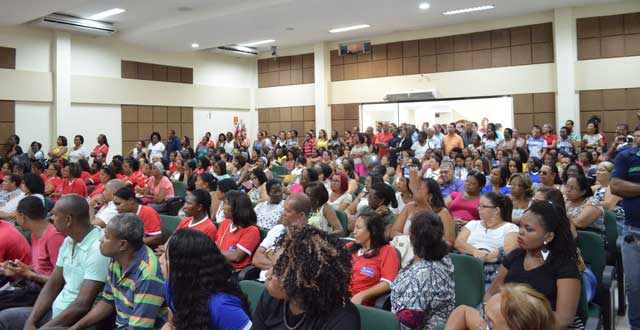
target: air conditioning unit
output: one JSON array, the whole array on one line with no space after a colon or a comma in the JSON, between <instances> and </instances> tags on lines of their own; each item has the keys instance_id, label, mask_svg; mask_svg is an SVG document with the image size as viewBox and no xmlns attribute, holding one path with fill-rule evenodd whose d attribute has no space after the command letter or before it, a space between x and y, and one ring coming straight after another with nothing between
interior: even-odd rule
<instances>
[{"instance_id":1,"label":"air conditioning unit","mask_svg":"<svg viewBox=\"0 0 640 330\"><path fill-rule=\"evenodd\" d=\"M338 51L339 56L344 56L348 55L361 54L369 53L371 50L371 41L362 41L360 42L345 43L339 44Z\"/></svg>"},{"instance_id":2,"label":"air conditioning unit","mask_svg":"<svg viewBox=\"0 0 640 330\"><path fill-rule=\"evenodd\" d=\"M40 27L51 29L67 31L88 34L99 36L109 36L116 32L114 25L110 23L84 19L67 15L54 13L41 18L33 22L33 25Z\"/></svg>"},{"instance_id":3,"label":"air conditioning unit","mask_svg":"<svg viewBox=\"0 0 640 330\"><path fill-rule=\"evenodd\" d=\"M430 90L426 91L417 91L407 92L388 94L382 99L386 102L392 102L415 101L420 101L437 99L438 95L436 90Z\"/></svg>"},{"instance_id":4,"label":"air conditioning unit","mask_svg":"<svg viewBox=\"0 0 640 330\"><path fill-rule=\"evenodd\" d=\"M222 46L215 48L215 52L234 56L238 56L238 55L246 57L252 57L257 56L258 52L257 48L244 46L234 45L228 45L226 46Z\"/></svg>"}]
</instances>

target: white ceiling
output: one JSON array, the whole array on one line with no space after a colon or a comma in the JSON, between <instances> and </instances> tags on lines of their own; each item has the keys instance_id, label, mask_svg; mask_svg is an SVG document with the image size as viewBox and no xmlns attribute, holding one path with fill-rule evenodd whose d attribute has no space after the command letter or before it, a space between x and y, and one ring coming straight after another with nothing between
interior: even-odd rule
<instances>
[{"instance_id":1,"label":"white ceiling","mask_svg":"<svg viewBox=\"0 0 640 330\"><path fill-rule=\"evenodd\" d=\"M529 14L563 7L591 5L616 1L610 0L425 0L431 4L430 10L422 11L418 9L419 0L0 0L0 25L13 25L25 23L50 13L57 12L84 17L113 8L127 9L125 13L105 19L114 22L119 31L115 37L148 48L169 51L192 51L190 44L199 43L201 49L215 47L226 44L243 43L266 39L277 39L276 45L284 48L311 44L322 41L337 41L363 39L372 36L430 27L450 25L479 20L484 20ZM442 15L442 11L479 6L493 3L497 8L488 11L449 16ZM370 24L372 28L337 34L327 33L330 28L348 26L358 24ZM177 7L190 7L191 11L179 11Z\"/></svg>"}]
</instances>

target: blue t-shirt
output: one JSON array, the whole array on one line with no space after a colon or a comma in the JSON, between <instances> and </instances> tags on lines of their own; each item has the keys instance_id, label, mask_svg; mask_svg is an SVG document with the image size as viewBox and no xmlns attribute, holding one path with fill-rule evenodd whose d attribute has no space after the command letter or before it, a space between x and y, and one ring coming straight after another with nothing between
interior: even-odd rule
<instances>
[{"instance_id":1,"label":"blue t-shirt","mask_svg":"<svg viewBox=\"0 0 640 330\"><path fill-rule=\"evenodd\" d=\"M530 156L540 158L542 157L542 150L548 147L545 139L541 137L536 138L532 137L530 137L527 141L527 146L529 150Z\"/></svg>"},{"instance_id":2,"label":"blue t-shirt","mask_svg":"<svg viewBox=\"0 0 640 330\"><path fill-rule=\"evenodd\" d=\"M239 330L250 329L252 324L250 319L242 307L242 303L239 297L225 293L217 293L212 295L209 301L209 309L211 317L210 322L210 330ZM175 313L175 308L173 302L172 295L169 289L169 281L167 280L164 285L165 299L171 311Z\"/></svg>"},{"instance_id":3,"label":"blue t-shirt","mask_svg":"<svg viewBox=\"0 0 640 330\"><path fill-rule=\"evenodd\" d=\"M640 147L634 147L632 148L628 148L623 151L618 153L614 162L614 169L612 173L612 178L616 178L634 183L640 183ZM640 227L640 197L636 197L632 198L622 198L622 206L625 212L625 225L636 227Z\"/></svg>"},{"instance_id":4,"label":"blue t-shirt","mask_svg":"<svg viewBox=\"0 0 640 330\"><path fill-rule=\"evenodd\" d=\"M510 194L510 187L508 186L503 186L499 191L500 194L505 195ZM481 191L481 195L492 191L492 186L491 184L487 184Z\"/></svg>"}]
</instances>

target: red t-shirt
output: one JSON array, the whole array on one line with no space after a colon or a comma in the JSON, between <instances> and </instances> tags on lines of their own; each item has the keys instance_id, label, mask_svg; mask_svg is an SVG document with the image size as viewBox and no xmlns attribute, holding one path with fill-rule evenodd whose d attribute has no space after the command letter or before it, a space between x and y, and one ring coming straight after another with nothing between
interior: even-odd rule
<instances>
[{"instance_id":1,"label":"red t-shirt","mask_svg":"<svg viewBox=\"0 0 640 330\"><path fill-rule=\"evenodd\" d=\"M136 213L142 220L144 224L144 232L145 236L153 236L161 234L161 230L162 224L161 219L159 215L153 208L143 205L139 205L138 210Z\"/></svg>"},{"instance_id":2,"label":"red t-shirt","mask_svg":"<svg viewBox=\"0 0 640 330\"><path fill-rule=\"evenodd\" d=\"M386 133L379 133L375 138L375 142L378 143L384 143L385 147L379 146L378 147L378 157L383 157L386 153L388 141L392 139L393 135L389 132Z\"/></svg>"},{"instance_id":3,"label":"red t-shirt","mask_svg":"<svg viewBox=\"0 0 640 330\"><path fill-rule=\"evenodd\" d=\"M81 179L84 181L85 181L91 178L91 174L88 172L87 171L83 171L81 175Z\"/></svg>"},{"instance_id":4,"label":"red t-shirt","mask_svg":"<svg viewBox=\"0 0 640 330\"><path fill-rule=\"evenodd\" d=\"M100 194L104 193L105 188L103 183L100 183L100 184L96 186L89 196L89 197L93 197Z\"/></svg>"},{"instance_id":5,"label":"red t-shirt","mask_svg":"<svg viewBox=\"0 0 640 330\"><path fill-rule=\"evenodd\" d=\"M235 251L237 248L248 254L243 260L237 263L231 262L232 267L235 269L241 269L251 264L251 258L252 254L259 244L261 240L259 230L257 226L239 227L234 226L231 219L224 219L221 223L217 233L216 243L221 251Z\"/></svg>"},{"instance_id":6,"label":"red t-shirt","mask_svg":"<svg viewBox=\"0 0 640 330\"><path fill-rule=\"evenodd\" d=\"M217 228L209 218L208 216L194 224L190 224L194 217L188 217L182 219L176 230L184 228L187 228L195 230L200 231L206 234L215 242L217 237Z\"/></svg>"},{"instance_id":7,"label":"red t-shirt","mask_svg":"<svg viewBox=\"0 0 640 330\"><path fill-rule=\"evenodd\" d=\"M104 182L101 181L101 176L100 171L99 171L94 174L90 176L89 180L95 185L97 185Z\"/></svg>"},{"instance_id":8,"label":"red t-shirt","mask_svg":"<svg viewBox=\"0 0 640 330\"><path fill-rule=\"evenodd\" d=\"M0 263L8 260L12 261L16 259L20 260L24 264L30 265L32 261L31 248L25 237L11 224L0 219Z\"/></svg>"},{"instance_id":9,"label":"red t-shirt","mask_svg":"<svg viewBox=\"0 0 640 330\"><path fill-rule=\"evenodd\" d=\"M122 180L131 185L131 187L134 187L140 184L140 180L143 176L143 175L142 171L138 170L127 176L123 175L121 179Z\"/></svg>"},{"instance_id":10,"label":"red t-shirt","mask_svg":"<svg viewBox=\"0 0 640 330\"><path fill-rule=\"evenodd\" d=\"M370 288L382 281L386 282L390 285L395 280L400 268L400 262L395 248L390 245L384 245L379 250L378 254L374 257L368 258L356 251L352 256L352 278L349 290L352 296L360 292ZM364 305L372 306L374 301L363 301ZM348 244L346 248L350 247L353 244Z\"/></svg>"},{"instance_id":11,"label":"red t-shirt","mask_svg":"<svg viewBox=\"0 0 640 330\"><path fill-rule=\"evenodd\" d=\"M33 266L35 272L39 274L50 275L55 267L58 257L59 248L66 237L66 235L57 231L53 225L51 225L39 239L35 234L31 233L31 243Z\"/></svg>"},{"instance_id":12,"label":"red t-shirt","mask_svg":"<svg viewBox=\"0 0 640 330\"><path fill-rule=\"evenodd\" d=\"M44 174L40 174L41 179L42 179L45 184L45 186L48 180L47 176Z\"/></svg>"},{"instance_id":13,"label":"red t-shirt","mask_svg":"<svg viewBox=\"0 0 640 330\"><path fill-rule=\"evenodd\" d=\"M478 208L480 198L469 200L463 198L464 194L463 192L454 192L450 194L451 201L448 208L450 212L454 219L458 218L465 221L478 220L480 219Z\"/></svg>"},{"instance_id":14,"label":"red t-shirt","mask_svg":"<svg viewBox=\"0 0 640 330\"><path fill-rule=\"evenodd\" d=\"M62 188L62 193L63 195L70 194L74 194L72 193L78 194L84 197L88 197L87 188L84 182L79 178L74 178L72 182L70 179L63 179Z\"/></svg>"},{"instance_id":15,"label":"red t-shirt","mask_svg":"<svg viewBox=\"0 0 640 330\"><path fill-rule=\"evenodd\" d=\"M104 155L103 159L108 159L107 154L108 156L109 148L107 145L97 145L97 146L93 148L92 152L96 154L96 155L101 152L101 153L105 154ZM95 157L94 158L95 160Z\"/></svg>"},{"instance_id":16,"label":"red t-shirt","mask_svg":"<svg viewBox=\"0 0 640 330\"><path fill-rule=\"evenodd\" d=\"M555 134L550 135L546 135L542 134L541 137L546 140L548 146L551 146L553 142L557 140L557 135Z\"/></svg>"}]
</instances>

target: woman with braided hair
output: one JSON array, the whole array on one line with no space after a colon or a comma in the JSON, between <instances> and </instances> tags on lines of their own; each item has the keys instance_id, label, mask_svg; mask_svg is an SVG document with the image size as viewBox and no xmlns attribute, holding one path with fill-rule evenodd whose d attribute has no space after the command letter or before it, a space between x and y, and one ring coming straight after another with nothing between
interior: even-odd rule
<instances>
[{"instance_id":1,"label":"woman with braided hair","mask_svg":"<svg viewBox=\"0 0 640 330\"><path fill-rule=\"evenodd\" d=\"M291 232L289 237L285 239L282 249L272 270L267 272L265 286L266 290L257 306L253 322L252 330L277 330L291 329L308 330L313 329L334 330L360 330L360 321L358 311L350 300L349 288L351 268L351 258L347 250L342 248L337 236L329 234L312 226L304 226Z\"/></svg>"}]
</instances>

